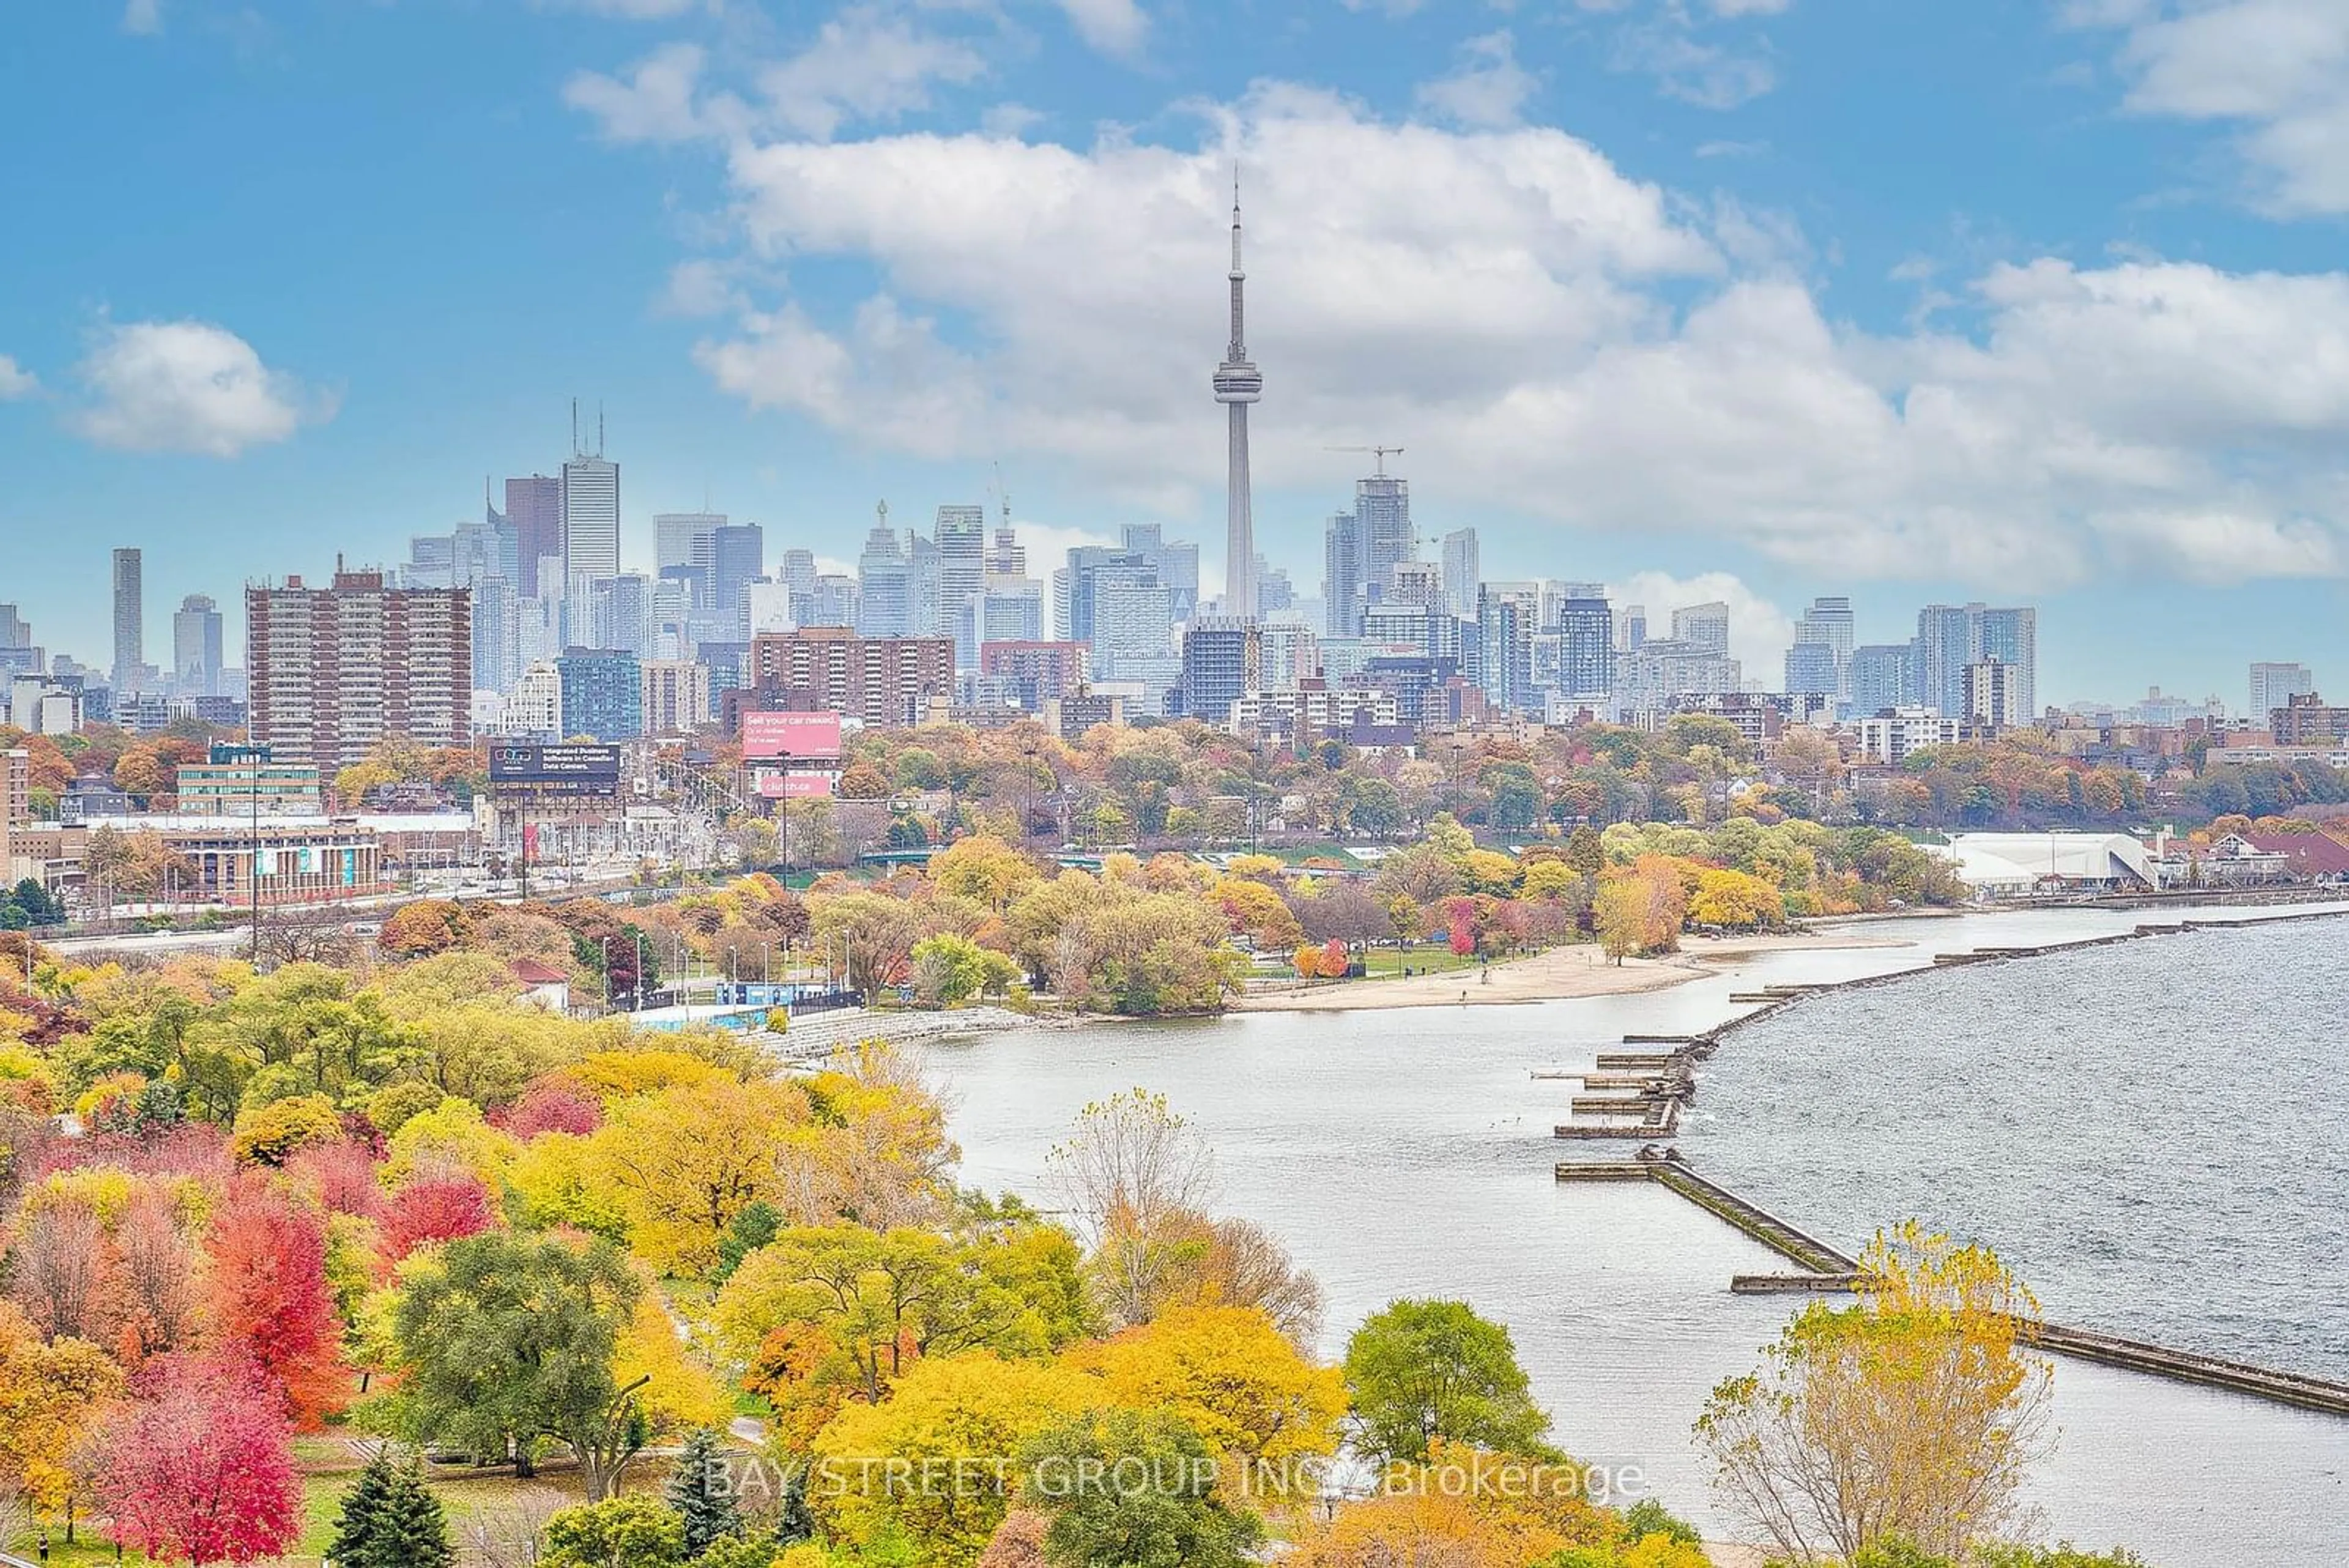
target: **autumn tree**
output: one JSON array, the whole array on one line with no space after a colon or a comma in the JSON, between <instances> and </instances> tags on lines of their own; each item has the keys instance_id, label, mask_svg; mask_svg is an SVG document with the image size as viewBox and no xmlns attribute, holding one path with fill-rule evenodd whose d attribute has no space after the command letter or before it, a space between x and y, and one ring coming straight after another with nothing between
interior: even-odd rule
<instances>
[{"instance_id":1,"label":"autumn tree","mask_svg":"<svg viewBox=\"0 0 2349 1568\"><path fill-rule=\"evenodd\" d=\"M384 1255L394 1262L419 1248L492 1229L497 1218L492 1196L480 1179L468 1171L427 1173L412 1178L393 1192L385 1207L382 1224Z\"/></svg>"},{"instance_id":2,"label":"autumn tree","mask_svg":"<svg viewBox=\"0 0 2349 1568\"><path fill-rule=\"evenodd\" d=\"M99 1301L103 1233L98 1215L92 1204L65 1197L50 1197L32 1207L8 1252L8 1293L44 1338L95 1337Z\"/></svg>"},{"instance_id":3,"label":"autumn tree","mask_svg":"<svg viewBox=\"0 0 2349 1568\"><path fill-rule=\"evenodd\" d=\"M326 1230L323 1216L258 1181L236 1182L215 1211L206 1239L209 1320L219 1339L251 1356L259 1375L281 1392L290 1417L307 1429L347 1402L347 1377L340 1357L342 1328L326 1271Z\"/></svg>"},{"instance_id":4,"label":"autumn tree","mask_svg":"<svg viewBox=\"0 0 2349 1568\"><path fill-rule=\"evenodd\" d=\"M907 1227L880 1234L854 1224L792 1229L745 1259L719 1295L715 1315L729 1344L747 1360L772 1351L772 1336L795 1334L824 1345L826 1353L802 1378L818 1392L827 1386L868 1402L878 1402L916 1359L981 1348L1009 1355L1040 1355L1073 1339L1085 1322L1074 1251L1065 1236L1040 1224L960 1240Z\"/></svg>"},{"instance_id":5,"label":"autumn tree","mask_svg":"<svg viewBox=\"0 0 2349 1568\"><path fill-rule=\"evenodd\" d=\"M304 1518L301 1489L291 1454L291 1430L277 1391L233 1364L175 1361L167 1365L148 1396L117 1407L96 1435L89 1468L95 1497L111 1521L110 1533L119 1543L161 1562L244 1563L285 1553L299 1540Z\"/></svg>"},{"instance_id":6,"label":"autumn tree","mask_svg":"<svg viewBox=\"0 0 2349 1568\"><path fill-rule=\"evenodd\" d=\"M1211 1448L1181 1415L1168 1409L1092 1410L1056 1424L1032 1437L1021 1452L1029 1469L1022 1499L1047 1512L1044 1559L1055 1568L1085 1568L1097 1563L1130 1564L1136 1568L1243 1568L1263 1532L1258 1518L1220 1494Z\"/></svg>"},{"instance_id":7,"label":"autumn tree","mask_svg":"<svg viewBox=\"0 0 2349 1568\"><path fill-rule=\"evenodd\" d=\"M1384 1461L1424 1462L1433 1443L1447 1442L1524 1455L1543 1455L1550 1417L1535 1404L1507 1328L1479 1316L1463 1301L1399 1299L1366 1319L1349 1340L1343 1367L1362 1450Z\"/></svg>"},{"instance_id":8,"label":"autumn tree","mask_svg":"<svg viewBox=\"0 0 2349 1568\"><path fill-rule=\"evenodd\" d=\"M810 1117L806 1091L787 1083L748 1083L723 1075L620 1102L591 1140L598 1166L616 1190L629 1219L632 1248L661 1268L705 1273L717 1262L717 1250L733 1219L754 1201L781 1199L781 1155L788 1136Z\"/></svg>"},{"instance_id":9,"label":"autumn tree","mask_svg":"<svg viewBox=\"0 0 2349 1568\"><path fill-rule=\"evenodd\" d=\"M1077 1221L1097 1293L1112 1321L1122 1324L1145 1322L1162 1302L1195 1237L1196 1217L1206 1210L1216 1190L1212 1152L1163 1096L1137 1088L1084 1106L1070 1137L1052 1149L1047 1160L1052 1179Z\"/></svg>"},{"instance_id":10,"label":"autumn tree","mask_svg":"<svg viewBox=\"0 0 2349 1568\"><path fill-rule=\"evenodd\" d=\"M1226 1305L1174 1308L1149 1324L1071 1353L1071 1364L1099 1375L1112 1401L1133 1409L1164 1410L1185 1420L1218 1460L1230 1459L1268 1476L1286 1474L1297 1460L1326 1457L1334 1451L1348 1397L1340 1370L1312 1363L1260 1311Z\"/></svg>"},{"instance_id":11,"label":"autumn tree","mask_svg":"<svg viewBox=\"0 0 2349 1568\"><path fill-rule=\"evenodd\" d=\"M54 1513L68 1507L75 1484L69 1460L104 1404L121 1385L121 1370L97 1345L69 1337L46 1342L19 1311L0 1302L0 1495L22 1494L39 1511Z\"/></svg>"},{"instance_id":12,"label":"autumn tree","mask_svg":"<svg viewBox=\"0 0 2349 1568\"><path fill-rule=\"evenodd\" d=\"M961 839L932 858L927 868L931 878L942 891L973 899L999 913L1042 878L1032 859L1001 840L986 835L976 835Z\"/></svg>"},{"instance_id":13,"label":"autumn tree","mask_svg":"<svg viewBox=\"0 0 2349 1568\"><path fill-rule=\"evenodd\" d=\"M404 903L384 921L377 943L385 953L401 957L421 957L445 952L466 945L474 933L475 922L471 910L453 900L429 898Z\"/></svg>"},{"instance_id":14,"label":"autumn tree","mask_svg":"<svg viewBox=\"0 0 2349 1568\"><path fill-rule=\"evenodd\" d=\"M2005 1534L2020 1518L2021 1489L2030 1466L2047 1450L2052 1366L2025 1343L2037 1303L1990 1251L1928 1233L1912 1221L1874 1241L1862 1257L1858 1304L1838 1310L1816 1303L1787 1324L1756 1371L1719 1384L1695 1428L1723 1504L1799 1563L1851 1557L1895 1534L1927 1552L1955 1558Z\"/></svg>"},{"instance_id":15,"label":"autumn tree","mask_svg":"<svg viewBox=\"0 0 2349 1568\"><path fill-rule=\"evenodd\" d=\"M968 1485L909 1486L891 1482L892 1468L968 1464L973 1456L1016 1456L1029 1439L1058 1421L1089 1407L1098 1397L1095 1381L1073 1370L1038 1361L1006 1360L982 1352L924 1359L910 1369L889 1399L880 1405L849 1405L823 1428L814 1444L813 1460L825 1484L810 1487L809 1502L833 1538L856 1552L893 1541L921 1542L922 1561L937 1568L971 1568L1003 1520L1010 1479L982 1466Z\"/></svg>"},{"instance_id":16,"label":"autumn tree","mask_svg":"<svg viewBox=\"0 0 2349 1568\"><path fill-rule=\"evenodd\" d=\"M674 1512L649 1497L631 1496L603 1499L563 1510L548 1520L545 1531L545 1568L666 1568L684 1557L683 1523Z\"/></svg>"},{"instance_id":17,"label":"autumn tree","mask_svg":"<svg viewBox=\"0 0 2349 1568\"><path fill-rule=\"evenodd\" d=\"M614 1366L644 1288L616 1249L605 1242L579 1244L556 1237L521 1237L492 1231L454 1241L404 1285L394 1310L393 1336L407 1376L389 1413L410 1438L450 1441L481 1456L513 1455L518 1474L529 1475L535 1445L543 1439L562 1443L578 1459L590 1500L607 1496L626 1465L650 1438L640 1399L647 1376L618 1383Z\"/></svg>"}]
</instances>

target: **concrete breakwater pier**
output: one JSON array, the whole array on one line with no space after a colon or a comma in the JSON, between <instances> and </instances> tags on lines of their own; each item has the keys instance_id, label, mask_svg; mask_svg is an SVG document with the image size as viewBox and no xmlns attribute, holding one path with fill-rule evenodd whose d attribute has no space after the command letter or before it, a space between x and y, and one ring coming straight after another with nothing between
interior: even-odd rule
<instances>
[{"instance_id":1,"label":"concrete breakwater pier","mask_svg":"<svg viewBox=\"0 0 2349 1568\"><path fill-rule=\"evenodd\" d=\"M1814 1294L1855 1293L1864 1282L1861 1262L1701 1175L1673 1152L1649 1147L1630 1161L1560 1161L1554 1169L1560 1183L1650 1181L1669 1188L1795 1264L1795 1272L1733 1275L1729 1289L1738 1294ZM2214 1357L2052 1323L2023 1323L2023 1337L2047 1352L2330 1414L2349 1416L2349 1384Z\"/></svg>"},{"instance_id":2,"label":"concrete breakwater pier","mask_svg":"<svg viewBox=\"0 0 2349 1568\"><path fill-rule=\"evenodd\" d=\"M1812 1295L1851 1292L1863 1282L1857 1260L1692 1170L1675 1147L1682 1114L1697 1093L1701 1066L1747 1025L1823 995L1905 981L1955 966L2013 962L2091 948L2195 933L2339 918L2348 912L2335 908L2262 917L2150 919L2103 935L2040 943L1983 942L1965 951L1914 956L1900 971L1825 983L1745 986L1730 994L1736 1014L1700 1033L1679 1036L1623 1038L1620 1046L1592 1053L1588 1072L1547 1070L1539 1076L1580 1080L1557 1136L1569 1141L1599 1137L1644 1141L1636 1157L1566 1158L1555 1167L1561 1183L1645 1180L1665 1185L1787 1260L1782 1272L1738 1273L1728 1282L1733 1294ZM2033 1322L2023 1326L2031 1341L2054 1354L2329 1415L2349 1415L2349 1383L2192 1352L2062 1324ZM1868 1222L1864 1194L1861 1198L1857 1220ZM2264 1356L2255 1345L2233 1351ZM1760 1064L1741 1062L1741 1076ZM2208 950L2188 965L2209 963Z\"/></svg>"},{"instance_id":3,"label":"concrete breakwater pier","mask_svg":"<svg viewBox=\"0 0 2349 1568\"><path fill-rule=\"evenodd\" d=\"M1889 985L1948 967L2019 961L2127 942L2211 929L2237 929L2288 922L2342 918L2349 910L2327 909L2270 917L2147 922L2110 935L2044 944L1984 946L1964 952L1935 954L1929 965L1839 981L1766 984L1758 989L1730 993L1730 1002L1752 1009L1696 1035L1623 1035L1623 1050L1598 1052L1590 1072L1536 1068L1531 1076L1544 1080L1578 1080L1586 1090L1609 1092L1574 1096L1568 1107L1573 1120L1556 1126L1555 1137L1569 1140L1667 1140L1677 1137L1682 1106L1694 1097L1694 1064L1713 1054L1727 1035L1809 999L1842 992Z\"/></svg>"}]
</instances>

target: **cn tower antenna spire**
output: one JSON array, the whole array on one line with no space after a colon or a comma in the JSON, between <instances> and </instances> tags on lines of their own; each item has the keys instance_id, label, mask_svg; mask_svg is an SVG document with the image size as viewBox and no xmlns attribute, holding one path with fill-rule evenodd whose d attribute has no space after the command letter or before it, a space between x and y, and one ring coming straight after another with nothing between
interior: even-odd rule
<instances>
[{"instance_id":1,"label":"cn tower antenna spire","mask_svg":"<svg viewBox=\"0 0 2349 1568\"><path fill-rule=\"evenodd\" d=\"M1213 383L1216 400L1227 407L1227 531L1224 614L1252 621L1258 612L1253 538L1247 406L1261 398L1262 377L1246 349L1239 171L1237 160L1234 168L1230 269L1228 274L1230 336L1226 358L1216 369Z\"/></svg>"}]
</instances>

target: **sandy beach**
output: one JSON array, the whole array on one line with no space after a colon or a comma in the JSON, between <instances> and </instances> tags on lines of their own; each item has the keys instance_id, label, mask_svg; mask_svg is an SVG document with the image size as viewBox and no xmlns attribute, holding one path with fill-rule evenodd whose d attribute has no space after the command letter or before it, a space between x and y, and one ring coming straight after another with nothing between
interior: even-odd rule
<instances>
[{"instance_id":1,"label":"sandy beach","mask_svg":"<svg viewBox=\"0 0 2349 1568\"><path fill-rule=\"evenodd\" d=\"M1683 939L1682 952L1667 957L1610 962L1597 943L1577 944L1473 971L1332 983L1310 989L1247 996L1232 1004L1234 1011L1338 1011L1375 1008L1511 1004L1658 990L1698 978L1722 964L1759 952L1909 946L1905 938L1837 932Z\"/></svg>"}]
</instances>

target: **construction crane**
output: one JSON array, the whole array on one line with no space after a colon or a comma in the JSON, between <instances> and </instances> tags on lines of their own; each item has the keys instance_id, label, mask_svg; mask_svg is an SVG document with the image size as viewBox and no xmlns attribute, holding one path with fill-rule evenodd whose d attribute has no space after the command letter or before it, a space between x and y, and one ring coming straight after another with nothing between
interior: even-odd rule
<instances>
[{"instance_id":1,"label":"construction crane","mask_svg":"<svg viewBox=\"0 0 2349 1568\"><path fill-rule=\"evenodd\" d=\"M1376 461L1376 477L1384 478L1384 460L1389 455L1400 455L1406 450L1400 446L1331 446L1324 449L1334 452L1364 453L1373 454Z\"/></svg>"}]
</instances>

